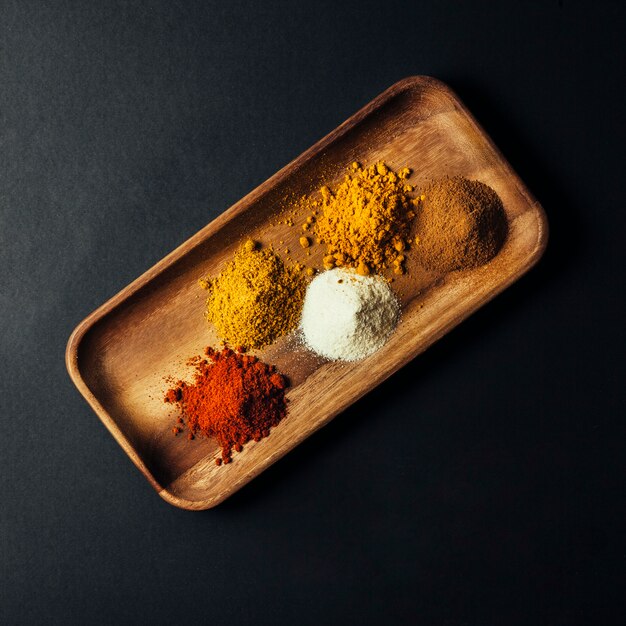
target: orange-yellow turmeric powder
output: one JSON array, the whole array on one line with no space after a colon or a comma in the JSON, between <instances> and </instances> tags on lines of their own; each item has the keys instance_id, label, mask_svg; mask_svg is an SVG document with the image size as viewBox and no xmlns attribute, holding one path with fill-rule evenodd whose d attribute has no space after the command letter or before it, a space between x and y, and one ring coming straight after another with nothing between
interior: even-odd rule
<instances>
[{"instance_id":1,"label":"orange-yellow turmeric powder","mask_svg":"<svg viewBox=\"0 0 626 626\"><path fill-rule=\"evenodd\" d=\"M407 181L411 172L408 167L395 172L381 161L368 167L363 167L355 161L342 181L333 192L326 185L320 189L321 199L319 215L314 210L307 222L313 226L319 242L325 244L328 250L323 260L326 269L338 266L353 266L359 274L380 273L389 268L398 275L404 272L405 252L408 246L410 222L414 218L417 201L406 195L414 189Z\"/></svg>"}]
</instances>

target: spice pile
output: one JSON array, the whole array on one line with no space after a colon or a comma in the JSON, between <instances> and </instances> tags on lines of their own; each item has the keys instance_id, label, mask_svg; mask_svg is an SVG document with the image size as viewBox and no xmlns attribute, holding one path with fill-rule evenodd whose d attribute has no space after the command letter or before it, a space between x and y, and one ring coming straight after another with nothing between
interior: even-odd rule
<instances>
[{"instance_id":1,"label":"spice pile","mask_svg":"<svg viewBox=\"0 0 626 626\"><path fill-rule=\"evenodd\" d=\"M387 282L381 276L364 276L357 274L352 270L337 268L318 275L310 284L306 293L301 322L301 327L306 345L316 353L333 360L355 361L363 359L381 348L394 330L399 318L399 305Z\"/></svg>"},{"instance_id":2,"label":"spice pile","mask_svg":"<svg viewBox=\"0 0 626 626\"><path fill-rule=\"evenodd\" d=\"M216 465L232 461L232 450L241 451L250 440L258 441L269 434L271 427L276 426L286 414L285 390L289 386L286 378L277 372L275 367L264 363L255 356L245 354L226 348L220 352L210 347L205 350L206 359L198 355L188 362L196 368L193 383L178 381L166 394L164 400L177 405L183 414L174 430L175 435L180 432L185 421L191 438L199 433L216 439L221 448L221 457L216 458Z\"/></svg>"},{"instance_id":3,"label":"spice pile","mask_svg":"<svg viewBox=\"0 0 626 626\"><path fill-rule=\"evenodd\" d=\"M506 238L508 229L506 217L502 203L496 192L486 184L460 177L453 177L435 181L424 189L416 226L419 243L416 247L417 256L422 265L428 269L444 272L473 268L485 264L497 254Z\"/></svg>"},{"instance_id":4,"label":"spice pile","mask_svg":"<svg viewBox=\"0 0 626 626\"><path fill-rule=\"evenodd\" d=\"M297 327L304 294L304 283L300 275L293 268L287 267L275 253L267 249L260 249L254 241L248 239L236 253L233 259L217 278L200 280L200 284L209 291L206 307L207 319L214 324L221 338L232 345L243 346L247 348L262 348Z\"/></svg>"},{"instance_id":5,"label":"spice pile","mask_svg":"<svg viewBox=\"0 0 626 626\"><path fill-rule=\"evenodd\" d=\"M319 242L326 245L327 253L323 260L325 269L340 266L354 267L359 274L381 273L391 267L396 274L403 273L405 257L404 252L408 246L411 221L415 215L416 202L406 195L414 189L406 180L411 172L407 167L395 172L381 161L368 167L363 167L354 161L351 170L333 192L326 185L320 189L321 202L311 201L312 212L304 226L312 223ZM316 207L321 207L319 215Z\"/></svg>"}]
</instances>

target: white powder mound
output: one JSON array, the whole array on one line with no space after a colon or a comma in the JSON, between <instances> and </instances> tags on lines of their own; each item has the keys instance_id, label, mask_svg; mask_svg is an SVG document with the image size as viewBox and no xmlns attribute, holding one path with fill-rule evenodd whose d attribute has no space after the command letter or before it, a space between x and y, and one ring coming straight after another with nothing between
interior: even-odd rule
<instances>
[{"instance_id":1,"label":"white powder mound","mask_svg":"<svg viewBox=\"0 0 626 626\"><path fill-rule=\"evenodd\" d=\"M336 268L322 273L315 277L308 287L305 297L300 325L306 346L320 355L333 360L356 361L364 358L382 347L388 339L398 322L400 310L398 302L385 279L380 276L362 276L352 271L341 268Z\"/></svg>"}]
</instances>

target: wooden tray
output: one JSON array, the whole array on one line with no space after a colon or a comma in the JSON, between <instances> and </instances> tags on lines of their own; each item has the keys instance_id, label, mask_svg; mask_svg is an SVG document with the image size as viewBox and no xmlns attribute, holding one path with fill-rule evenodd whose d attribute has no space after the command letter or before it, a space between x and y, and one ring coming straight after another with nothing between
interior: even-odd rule
<instances>
[{"instance_id":1,"label":"wooden tray","mask_svg":"<svg viewBox=\"0 0 626 626\"><path fill-rule=\"evenodd\" d=\"M454 93L443 83L428 77L412 77L398 82L176 249L80 323L68 341L66 361L71 378L113 436L164 500L185 509L206 509L221 502L421 352L526 272L541 256L547 241L547 224L543 210ZM197 284L198 278L217 274L246 235L267 243L283 240L294 258L321 266L322 245L313 246L311 258L297 245L300 227L272 226L286 196L312 192L324 184L335 184L353 160L366 164L382 159L395 169L406 166L415 170L410 182L416 184L447 175L461 175L483 181L495 189L503 200L509 222L509 237L497 258L479 269L442 275L426 272L408 257L408 274L392 284L399 293L404 315L392 338L378 353L357 364L328 363L303 349L292 335L257 353L291 378L289 414L263 441L248 444L229 465L217 467L213 461L218 451L215 441L171 435L177 413L163 402L166 375L189 377L186 359L219 340L203 316L206 293Z\"/></svg>"}]
</instances>

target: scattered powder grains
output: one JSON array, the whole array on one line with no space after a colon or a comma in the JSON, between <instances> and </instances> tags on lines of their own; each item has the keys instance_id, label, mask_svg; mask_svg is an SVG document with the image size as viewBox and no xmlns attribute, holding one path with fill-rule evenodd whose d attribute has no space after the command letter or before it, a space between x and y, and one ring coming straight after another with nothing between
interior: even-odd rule
<instances>
[{"instance_id":1,"label":"scattered powder grains","mask_svg":"<svg viewBox=\"0 0 626 626\"><path fill-rule=\"evenodd\" d=\"M247 240L217 278L199 281L209 292L206 306L207 318L214 323L221 338L233 345L258 348L268 345L297 326L305 290L304 281L295 268L287 267L273 251L259 248L253 241Z\"/></svg>"},{"instance_id":2,"label":"scattered powder grains","mask_svg":"<svg viewBox=\"0 0 626 626\"><path fill-rule=\"evenodd\" d=\"M416 253L422 265L428 269L444 273L456 270L476 267L484 264L490 260L498 253L506 238L508 229L507 220L501 200L494 190L482 182L469 180L461 177L452 177L435 181L424 190L416 222L416 230L418 237Z\"/></svg>"},{"instance_id":3,"label":"scattered powder grains","mask_svg":"<svg viewBox=\"0 0 626 626\"><path fill-rule=\"evenodd\" d=\"M226 348L221 352L207 347L204 357L198 356L191 359L188 363L196 368L193 383L179 381L166 393L164 401L178 406L190 432L190 438L199 433L216 439L221 448L221 456L216 459L217 466L232 461L232 450L241 451L244 445L251 440L257 441L269 435L270 428L278 424L286 414L286 404L285 391L289 384L286 378L277 372L275 367L264 363L254 356L245 354ZM174 429L175 435L181 430L177 425Z\"/></svg>"},{"instance_id":4,"label":"scattered powder grains","mask_svg":"<svg viewBox=\"0 0 626 626\"><path fill-rule=\"evenodd\" d=\"M380 273L390 267L399 275L404 271L404 254L408 241L410 223L415 214L416 202L406 194L414 189L406 180L411 172L406 167L396 173L381 162L364 168L355 162L343 180L333 192L326 186L321 188L321 210L314 220L311 215L306 223L313 224L319 242L326 245L327 253L324 259L324 267L328 269L340 266L351 266L360 274Z\"/></svg>"},{"instance_id":5,"label":"scattered powder grains","mask_svg":"<svg viewBox=\"0 0 626 626\"><path fill-rule=\"evenodd\" d=\"M316 353L333 360L356 361L364 358L383 346L393 331L399 319L399 305L386 280L378 275L362 276L352 270L337 268L319 274L308 286L302 313L301 328L306 345Z\"/></svg>"}]
</instances>

